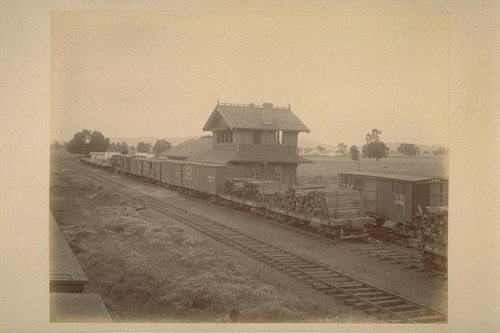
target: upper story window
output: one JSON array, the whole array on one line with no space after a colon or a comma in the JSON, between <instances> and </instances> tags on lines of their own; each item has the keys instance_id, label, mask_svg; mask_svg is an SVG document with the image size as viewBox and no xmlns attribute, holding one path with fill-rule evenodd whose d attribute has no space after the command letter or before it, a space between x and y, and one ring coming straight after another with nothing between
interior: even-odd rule
<instances>
[{"instance_id":1,"label":"upper story window","mask_svg":"<svg viewBox=\"0 0 500 333\"><path fill-rule=\"evenodd\" d=\"M224 131L217 131L216 134L216 143L232 143L233 141L232 135L232 131L228 130Z\"/></svg>"},{"instance_id":2,"label":"upper story window","mask_svg":"<svg viewBox=\"0 0 500 333\"><path fill-rule=\"evenodd\" d=\"M283 144L283 131L281 131L277 130L275 134L276 135L275 140L275 144Z\"/></svg>"}]
</instances>

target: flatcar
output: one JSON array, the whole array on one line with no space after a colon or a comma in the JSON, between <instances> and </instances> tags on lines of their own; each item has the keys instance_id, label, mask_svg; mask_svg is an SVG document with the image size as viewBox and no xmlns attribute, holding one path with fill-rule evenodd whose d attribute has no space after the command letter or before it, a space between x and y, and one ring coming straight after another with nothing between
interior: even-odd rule
<instances>
[{"instance_id":1,"label":"flatcar","mask_svg":"<svg viewBox=\"0 0 500 333\"><path fill-rule=\"evenodd\" d=\"M411 176L391 174L373 173L352 171L348 172L339 172L338 181L339 186L352 188L363 192L364 206L368 214L376 219L378 224L393 228L398 234L418 239L422 230L422 222L420 218L422 211L430 210L447 211L448 199L448 180L439 178L418 176Z\"/></svg>"}]
</instances>

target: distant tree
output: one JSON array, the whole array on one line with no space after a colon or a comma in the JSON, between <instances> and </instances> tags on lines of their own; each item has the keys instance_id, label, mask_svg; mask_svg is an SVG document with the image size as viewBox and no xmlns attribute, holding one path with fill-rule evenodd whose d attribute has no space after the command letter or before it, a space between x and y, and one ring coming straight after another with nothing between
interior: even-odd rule
<instances>
[{"instance_id":1,"label":"distant tree","mask_svg":"<svg viewBox=\"0 0 500 333\"><path fill-rule=\"evenodd\" d=\"M171 143L163 139L161 140L157 140L154 146L153 147L153 152L157 158L158 156L159 158L159 154L170 149L172 147Z\"/></svg>"},{"instance_id":2,"label":"distant tree","mask_svg":"<svg viewBox=\"0 0 500 333\"><path fill-rule=\"evenodd\" d=\"M148 153L150 153L152 146L150 143L145 143L141 141L137 145L137 152Z\"/></svg>"},{"instance_id":3,"label":"distant tree","mask_svg":"<svg viewBox=\"0 0 500 333\"><path fill-rule=\"evenodd\" d=\"M437 150L433 151L433 154L436 156L448 156L449 152L448 148L443 147L439 147Z\"/></svg>"},{"instance_id":4,"label":"distant tree","mask_svg":"<svg viewBox=\"0 0 500 333\"><path fill-rule=\"evenodd\" d=\"M110 142L109 138L104 137L104 136L101 132L97 131L93 131L90 136L89 146L91 152L104 152L108 149Z\"/></svg>"},{"instance_id":5,"label":"distant tree","mask_svg":"<svg viewBox=\"0 0 500 333\"><path fill-rule=\"evenodd\" d=\"M426 151L423 152L423 155L429 155L432 153L430 152L426 150Z\"/></svg>"},{"instance_id":6,"label":"distant tree","mask_svg":"<svg viewBox=\"0 0 500 333\"><path fill-rule=\"evenodd\" d=\"M389 149L380 139L381 131L375 128L371 133L367 133L365 138L366 144L362 148L363 157L370 158L376 158L377 162L380 158L387 157L389 153Z\"/></svg>"},{"instance_id":7,"label":"distant tree","mask_svg":"<svg viewBox=\"0 0 500 333\"><path fill-rule=\"evenodd\" d=\"M381 131L375 128L374 130L373 128L371 133L367 133L365 139L367 143L368 144L374 142L379 142L380 140L380 136L382 133Z\"/></svg>"},{"instance_id":8,"label":"distant tree","mask_svg":"<svg viewBox=\"0 0 500 333\"><path fill-rule=\"evenodd\" d=\"M58 141L56 139L50 147L51 149L56 150L60 148L60 145Z\"/></svg>"},{"instance_id":9,"label":"distant tree","mask_svg":"<svg viewBox=\"0 0 500 333\"><path fill-rule=\"evenodd\" d=\"M125 155L129 152L127 143L125 142L121 142L121 144L119 146L119 150L118 150L121 154Z\"/></svg>"},{"instance_id":10,"label":"distant tree","mask_svg":"<svg viewBox=\"0 0 500 333\"><path fill-rule=\"evenodd\" d=\"M211 135L204 135L199 138L201 139L210 138L214 137Z\"/></svg>"},{"instance_id":11,"label":"distant tree","mask_svg":"<svg viewBox=\"0 0 500 333\"><path fill-rule=\"evenodd\" d=\"M319 145L315 148L320 152L321 152L325 150L326 148L320 145Z\"/></svg>"},{"instance_id":12,"label":"distant tree","mask_svg":"<svg viewBox=\"0 0 500 333\"><path fill-rule=\"evenodd\" d=\"M358 163L358 170L360 170L360 153L358 147L354 145L353 144L350 148L351 161L352 160L357 161Z\"/></svg>"},{"instance_id":13,"label":"distant tree","mask_svg":"<svg viewBox=\"0 0 500 333\"><path fill-rule=\"evenodd\" d=\"M104 136L101 132L97 131L92 132L92 131L85 129L80 132L75 133L73 137L69 142L66 147L67 151L73 154L83 154L88 155L91 151L102 152L107 151L110 143L109 138L104 137Z\"/></svg>"},{"instance_id":14,"label":"distant tree","mask_svg":"<svg viewBox=\"0 0 500 333\"><path fill-rule=\"evenodd\" d=\"M398 146L397 151L402 155L411 156L420 155L420 148L416 146L413 144L403 143Z\"/></svg>"},{"instance_id":15,"label":"distant tree","mask_svg":"<svg viewBox=\"0 0 500 333\"><path fill-rule=\"evenodd\" d=\"M347 147L348 149L347 145L341 142L342 143L338 143L336 153L339 153L343 155L344 154L347 152Z\"/></svg>"},{"instance_id":16,"label":"distant tree","mask_svg":"<svg viewBox=\"0 0 500 333\"><path fill-rule=\"evenodd\" d=\"M363 154L363 157L370 158L374 158L378 161L381 158L387 157L389 152L389 147L386 146L383 142L379 141L380 142L373 142L369 144L363 146L362 150Z\"/></svg>"},{"instance_id":17,"label":"distant tree","mask_svg":"<svg viewBox=\"0 0 500 333\"><path fill-rule=\"evenodd\" d=\"M91 131L85 129L80 132L75 133L73 137L69 142L67 146L67 151L72 154L83 154L88 155L90 152L90 147L89 143L90 141Z\"/></svg>"}]
</instances>

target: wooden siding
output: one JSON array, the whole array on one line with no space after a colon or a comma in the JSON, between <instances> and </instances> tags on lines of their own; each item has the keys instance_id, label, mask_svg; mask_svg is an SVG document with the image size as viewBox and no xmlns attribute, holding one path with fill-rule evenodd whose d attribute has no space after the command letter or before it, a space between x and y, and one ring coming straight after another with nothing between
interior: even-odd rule
<instances>
[{"instance_id":1,"label":"wooden siding","mask_svg":"<svg viewBox=\"0 0 500 333\"><path fill-rule=\"evenodd\" d=\"M284 131L283 134L283 140L282 144L285 145L291 145L296 147L298 144L298 132Z\"/></svg>"}]
</instances>

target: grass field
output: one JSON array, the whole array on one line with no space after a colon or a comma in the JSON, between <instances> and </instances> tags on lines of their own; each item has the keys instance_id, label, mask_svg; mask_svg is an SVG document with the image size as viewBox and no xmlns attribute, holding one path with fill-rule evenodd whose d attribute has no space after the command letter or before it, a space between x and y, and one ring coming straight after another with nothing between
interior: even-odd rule
<instances>
[{"instance_id":1,"label":"grass field","mask_svg":"<svg viewBox=\"0 0 500 333\"><path fill-rule=\"evenodd\" d=\"M306 158L314 163L301 164L298 168L297 172L299 183L319 183L323 182L336 183L337 173L345 171L357 171L359 167L361 171L368 172L385 173L405 175L425 176L441 178L448 178L448 157L422 157L424 156L412 157L392 156L378 160L372 159L361 159L359 165L348 156L307 156Z\"/></svg>"}]
</instances>

